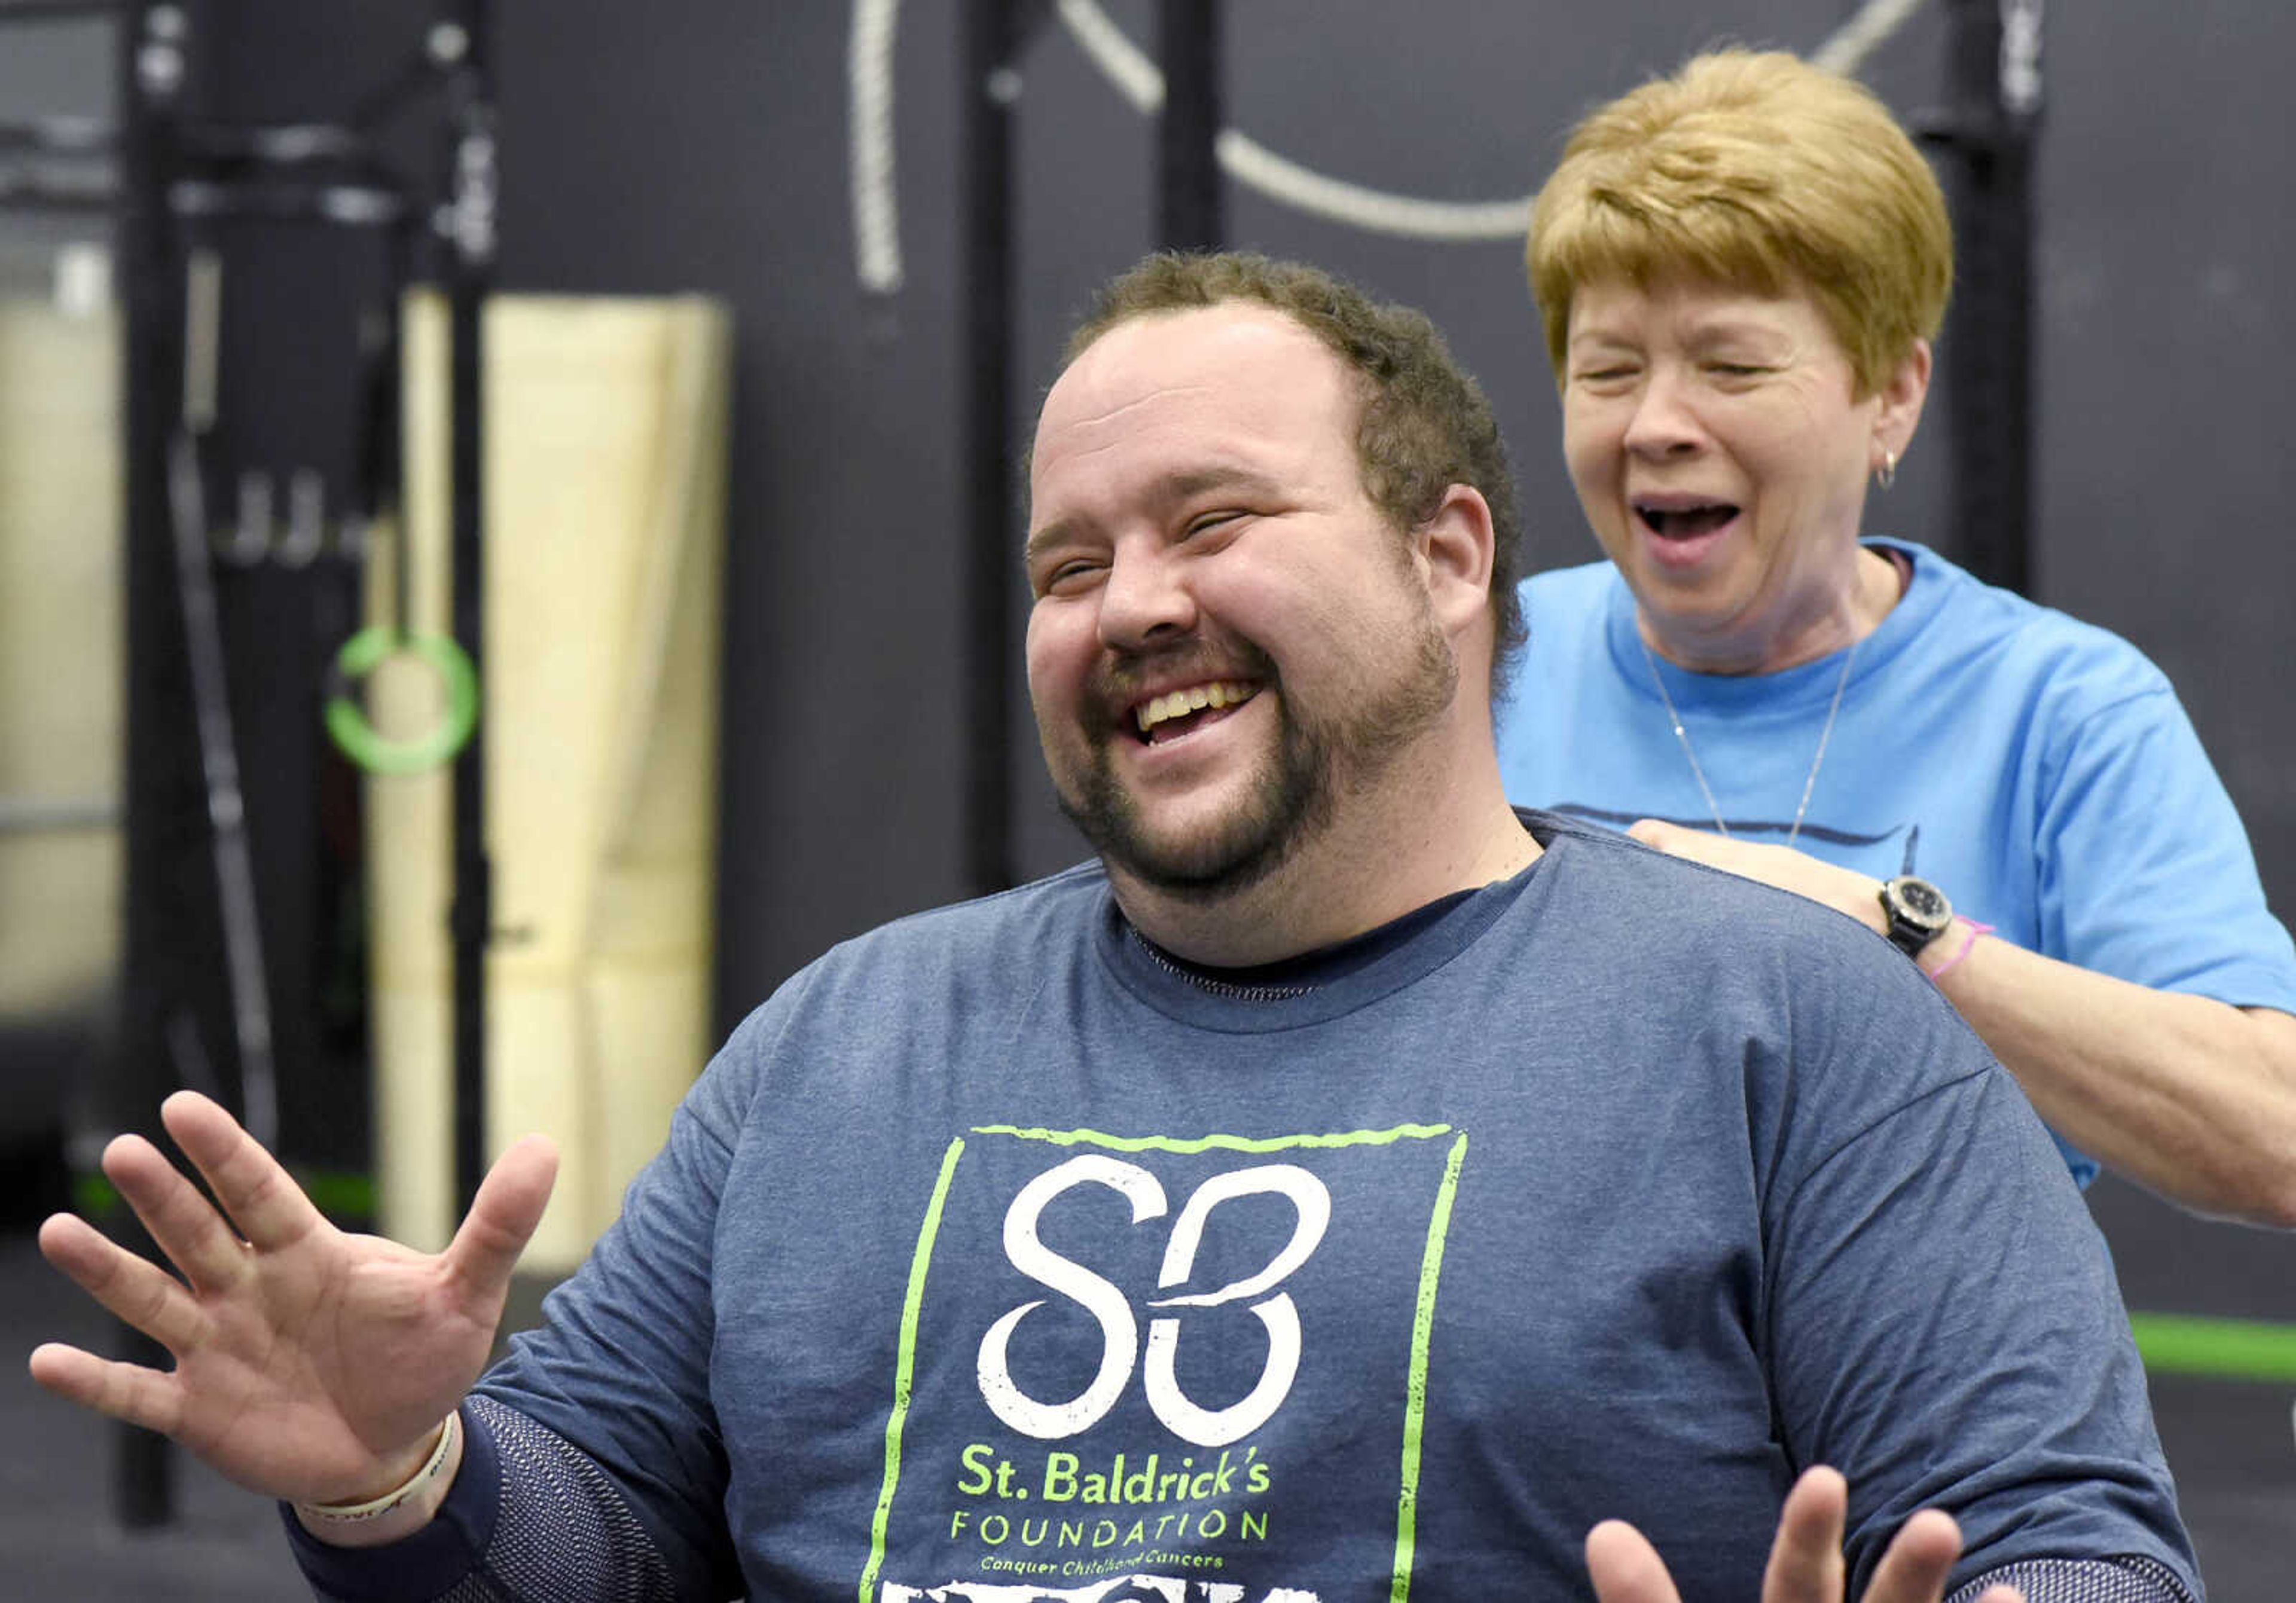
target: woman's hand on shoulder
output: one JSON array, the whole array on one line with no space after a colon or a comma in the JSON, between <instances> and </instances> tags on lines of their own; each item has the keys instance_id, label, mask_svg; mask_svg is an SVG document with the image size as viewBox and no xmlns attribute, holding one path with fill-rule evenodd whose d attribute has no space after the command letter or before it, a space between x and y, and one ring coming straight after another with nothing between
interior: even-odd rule
<instances>
[{"instance_id":1,"label":"woman's hand on shoulder","mask_svg":"<svg viewBox=\"0 0 2296 1603\"><path fill-rule=\"evenodd\" d=\"M1790 846L1746 841L1649 818L1635 822L1627 832L1641 844L1676 856L1794 893L1850 917L1881 935L1888 932L1879 897L1881 883L1868 876L1824 862Z\"/></svg>"}]
</instances>

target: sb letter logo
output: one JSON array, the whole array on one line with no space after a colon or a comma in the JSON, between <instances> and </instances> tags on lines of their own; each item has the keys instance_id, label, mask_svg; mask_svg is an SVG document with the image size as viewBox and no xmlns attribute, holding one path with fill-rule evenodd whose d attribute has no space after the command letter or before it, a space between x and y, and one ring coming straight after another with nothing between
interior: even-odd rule
<instances>
[{"instance_id":1,"label":"sb letter logo","mask_svg":"<svg viewBox=\"0 0 2296 1603\"><path fill-rule=\"evenodd\" d=\"M1045 1247L1037 1233L1038 1220L1051 1202L1077 1187L1097 1184L1127 1199L1136 1225L1165 1216L1169 1205L1156 1177L1136 1165L1092 1153L1078 1157L1038 1176L1021 1190L1006 1213L1003 1239L1007 1257L1023 1274L1081 1306L1098 1323L1103 1348L1095 1374L1081 1394L1064 1402L1046 1403L1023 1393L1009 1371L1009 1346L1016 1329L1045 1299L1026 1302L1003 1314L982 1337L977 1368L983 1398L998 1419L1015 1430L1045 1441L1070 1436L1090 1428L1113 1407L1139 1370L1152 1413L1177 1436L1202 1447L1226 1445L1259 1427L1278 1410L1295 1380L1301 1351L1301 1329L1296 1306L1289 1295L1274 1289L1314 1255L1328 1226L1332 1208L1328 1190L1314 1174L1292 1164L1259 1165L1213 1177L1191 1194L1173 1223L1158 1275L1160 1290L1187 1284L1212 1211L1224 1203L1250 1195L1275 1194L1290 1201L1296 1218L1291 1238L1260 1271L1211 1290L1151 1300L1152 1310L1184 1310L1244 1302L1266 1331L1269 1353L1260 1378L1242 1399L1224 1408L1205 1409L1184 1394L1176 1375L1182 1318L1175 1312L1150 1319L1144 1362L1138 1320L1122 1290L1105 1278Z\"/></svg>"}]
</instances>

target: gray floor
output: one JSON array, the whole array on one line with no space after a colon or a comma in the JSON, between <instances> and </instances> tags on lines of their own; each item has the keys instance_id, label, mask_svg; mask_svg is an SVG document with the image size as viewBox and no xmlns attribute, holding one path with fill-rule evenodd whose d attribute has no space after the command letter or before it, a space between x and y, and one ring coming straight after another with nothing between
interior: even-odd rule
<instances>
[{"instance_id":1,"label":"gray floor","mask_svg":"<svg viewBox=\"0 0 2296 1603\"><path fill-rule=\"evenodd\" d=\"M271 1603L309 1599L288 1558L272 1505L222 1483L185 1455L175 1453L178 1518L160 1532L124 1533L111 1515L111 1429L40 1392L25 1376L21 1356L44 1338L100 1345L107 1340L107 1318L40 1262L27 1235L0 1235L0 1346L9 1356L0 1387L0 1603ZM2215 1603L2286 1603L2296 1595L2296 1440L2291 1429L2296 1388L2163 1378L2154 1383L2155 1412Z\"/></svg>"}]
</instances>

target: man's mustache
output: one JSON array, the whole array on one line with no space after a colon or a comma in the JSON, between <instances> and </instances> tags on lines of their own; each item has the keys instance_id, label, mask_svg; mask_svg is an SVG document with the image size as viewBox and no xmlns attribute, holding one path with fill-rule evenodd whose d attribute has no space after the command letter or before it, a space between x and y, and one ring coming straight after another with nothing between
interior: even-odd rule
<instances>
[{"instance_id":1,"label":"man's mustache","mask_svg":"<svg viewBox=\"0 0 2296 1603\"><path fill-rule=\"evenodd\" d=\"M1249 642L1215 643L1199 635L1144 650L1111 650L1095 665L1086 681L1086 711L1094 728L1111 732L1132 727L1129 708L1154 686L1168 688L1174 682L1248 679L1270 686L1278 679L1275 665L1265 652Z\"/></svg>"}]
</instances>

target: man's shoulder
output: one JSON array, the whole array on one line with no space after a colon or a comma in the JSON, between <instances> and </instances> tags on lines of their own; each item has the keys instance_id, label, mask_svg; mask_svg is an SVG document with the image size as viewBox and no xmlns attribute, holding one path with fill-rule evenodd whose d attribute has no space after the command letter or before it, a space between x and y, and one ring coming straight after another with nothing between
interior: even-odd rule
<instances>
[{"instance_id":1,"label":"man's shoulder","mask_svg":"<svg viewBox=\"0 0 2296 1603\"><path fill-rule=\"evenodd\" d=\"M1621 963L1669 968L1681 986L1738 986L1751 977L1781 1002L1827 1006L1837 987L1849 984L1866 998L1901 999L1923 1009L1939 1000L1912 963L1866 925L1801 896L1648 847L1620 832L1557 814L1522 810L1534 835L1553 856L1560 912L1612 947Z\"/></svg>"},{"instance_id":2,"label":"man's shoulder","mask_svg":"<svg viewBox=\"0 0 2296 1603\"><path fill-rule=\"evenodd\" d=\"M1533 808L1516 808L1537 841L1556 858L1557 871L1587 882L1580 895L1615 900L1639 919L1652 904L1684 917L1768 924L1776 920L1806 924L1805 912L1826 915L1816 927L1831 931L1834 923L1855 924L1800 896L1646 846L1623 831L1572 816Z\"/></svg>"},{"instance_id":3,"label":"man's shoulder","mask_svg":"<svg viewBox=\"0 0 2296 1603\"><path fill-rule=\"evenodd\" d=\"M865 964L943 960L974 961L985 955L1053 942L1073 945L1083 941L1108 896L1104 872L1097 861L1088 861L1019 887L900 916L835 945L817 961L822 963Z\"/></svg>"},{"instance_id":4,"label":"man's shoulder","mask_svg":"<svg viewBox=\"0 0 2296 1603\"><path fill-rule=\"evenodd\" d=\"M751 1011L734 1035L737 1043L762 1030L775 1035L825 1002L842 1008L890 1006L935 996L976 1006L991 1004L999 994L1021 995L1038 983L1052 966L1087 949L1108 900L1105 877L1094 861L1012 889L911 912L838 942L792 973Z\"/></svg>"},{"instance_id":5,"label":"man's shoulder","mask_svg":"<svg viewBox=\"0 0 2296 1603\"><path fill-rule=\"evenodd\" d=\"M1792 1135L1802 1162L1814 1165L1835 1144L1931 1094L1988 1071L1992 1059L1976 1036L1909 960L1869 927L1800 896L1664 854L1595 827L1533 815L1533 830L1549 848L1538 868L1549 879L1530 907L1524 955L1523 988L1546 999L1531 1004L1540 1027L1559 1035L1562 1018L1585 1018L1589 1061L1625 1047L1704 1095L1743 1100L1743 1114L1760 1127Z\"/></svg>"}]
</instances>

